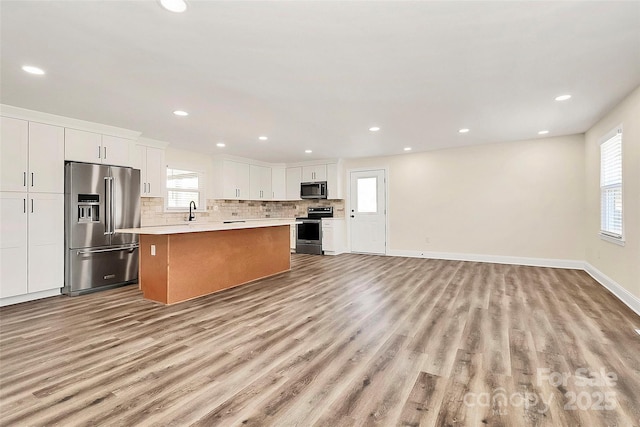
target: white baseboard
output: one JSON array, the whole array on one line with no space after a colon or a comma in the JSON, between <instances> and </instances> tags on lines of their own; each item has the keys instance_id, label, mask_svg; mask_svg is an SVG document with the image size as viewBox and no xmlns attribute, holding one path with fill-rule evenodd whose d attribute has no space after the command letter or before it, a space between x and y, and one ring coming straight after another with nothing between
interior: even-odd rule
<instances>
[{"instance_id":1,"label":"white baseboard","mask_svg":"<svg viewBox=\"0 0 640 427\"><path fill-rule=\"evenodd\" d=\"M532 266L556 268L575 269L584 270L584 261L580 260L570 260L506 256L477 254L459 253L433 252L400 250L389 250L386 255L393 256L423 258L464 261L481 262L503 264Z\"/></svg>"},{"instance_id":2,"label":"white baseboard","mask_svg":"<svg viewBox=\"0 0 640 427\"><path fill-rule=\"evenodd\" d=\"M589 263L585 261L584 266L584 270L594 279L616 296L621 301L630 308L637 314L640 315L640 300L623 287Z\"/></svg>"},{"instance_id":3,"label":"white baseboard","mask_svg":"<svg viewBox=\"0 0 640 427\"><path fill-rule=\"evenodd\" d=\"M61 291L59 287L54 289L32 293L14 296L10 297L0 298L0 307L35 300L54 296L61 295Z\"/></svg>"}]
</instances>

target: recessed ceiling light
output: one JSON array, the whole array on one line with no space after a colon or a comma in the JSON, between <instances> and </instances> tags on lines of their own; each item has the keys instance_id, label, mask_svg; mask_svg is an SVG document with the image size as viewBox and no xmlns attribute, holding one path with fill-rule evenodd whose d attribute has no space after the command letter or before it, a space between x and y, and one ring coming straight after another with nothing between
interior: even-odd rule
<instances>
[{"instance_id":1,"label":"recessed ceiling light","mask_svg":"<svg viewBox=\"0 0 640 427\"><path fill-rule=\"evenodd\" d=\"M181 110L177 110L173 112L174 115L181 116L186 116L190 115L186 112Z\"/></svg>"},{"instance_id":2,"label":"recessed ceiling light","mask_svg":"<svg viewBox=\"0 0 640 427\"><path fill-rule=\"evenodd\" d=\"M374 126L375 127L371 127L370 126L369 131L376 132L380 130L380 127Z\"/></svg>"},{"instance_id":3,"label":"recessed ceiling light","mask_svg":"<svg viewBox=\"0 0 640 427\"><path fill-rule=\"evenodd\" d=\"M220 142L216 144L216 146L222 148L226 146L226 144L221 142Z\"/></svg>"},{"instance_id":4,"label":"recessed ceiling light","mask_svg":"<svg viewBox=\"0 0 640 427\"><path fill-rule=\"evenodd\" d=\"M186 1L182 0L160 0L160 4L167 10L172 12L179 13L184 12L187 8L187 6Z\"/></svg>"},{"instance_id":5,"label":"recessed ceiling light","mask_svg":"<svg viewBox=\"0 0 640 427\"><path fill-rule=\"evenodd\" d=\"M40 68L33 66L28 65L24 65L22 68L22 70L28 73L36 75L44 75L45 73L45 71Z\"/></svg>"},{"instance_id":6,"label":"recessed ceiling light","mask_svg":"<svg viewBox=\"0 0 640 427\"><path fill-rule=\"evenodd\" d=\"M547 130L542 130L537 133L540 135L544 135L549 133L549 131Z\"/></svg>"},{"instance_id":7,"label":"recessed ceiling light","mask_svg":"<svg viewBox=\"0 0 640 427\"><path fill-rule=\"evenodd\" d=\"M410 151L413 149L410 147L406 147L405 146L404 151Z\"/></svg>"},{"instance_id":8,"label":"recessed ceiling light","mask_svg":"<svg viewBox=\"0 0 640 427\"><path fill-rule=\"evenodd\" d=\"M262 141L264 141L268 140L268 137L266 136L259 136L259 138L258 139Z\"/></svg>"},{"instance_id":9,"label":"recessed ceiling light","mask_svg":"<svg viewBox=\"0 0 640 427\"><path fill-rule=\"evenodd\" d=\"M467 128L462 128L461 130L460 128L458 132L461 133L468 133L470 130Z\"/></svg>"},{"instance_id":10,"label":"recessed ceiling light","mask_svg":"<svg viewBox=\"0 0 640 427\"><path fill-rule=\"evenodd\" d=\"M561 95L556 97L555 100L558 101L562 101L567 100L571 98L571 95L567 94L563 95Z\"/></svg>"},{"instance_id":11,"label":"recessed ceiling light","mask_svg":"<svg viewBox=\"0 0 640 427\"><path fill-rule=\"evenodd\" d=\"M309 154L312 153L312 150L307 149L306 151L305 149L305 153Z\"/></svg>"}]
</instances>

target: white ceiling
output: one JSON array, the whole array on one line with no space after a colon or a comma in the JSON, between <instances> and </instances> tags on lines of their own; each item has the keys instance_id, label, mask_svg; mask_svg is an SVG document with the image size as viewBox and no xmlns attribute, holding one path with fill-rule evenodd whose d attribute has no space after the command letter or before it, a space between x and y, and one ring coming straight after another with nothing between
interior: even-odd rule
<instances>
[{"instance_id":1,"label":"white ceiling","mask_svg":"<svg viewBox=\"0 0 640 427\"><path fill-rule=\"evenodd\" d=\"M536 138L538 130L549 129L549 136L582 133L640 83L640 2L372 2L236 2L190 1L188 11L179 15L163 10L156 1L1 1L1 103L141 131L144 137L167 141L175 147L211 153L222 152L272 162L289 162L313 159L398 154L411 145L413 152L473 144ZM47 71L45 76L28 75L20 69L23 64L37 65ZM171 113L178 108L190 112L189 118L178 118ZM560 103L553 97L569 92L573 99ZM456 131L464 126L472 130L464 136ZM367 130L373 124L382 127L376 134ZM228 145L222 150L214 145L222 140ZM260 134L269 136L268 142L257 141Z\"/></svg>"}]
</instances>

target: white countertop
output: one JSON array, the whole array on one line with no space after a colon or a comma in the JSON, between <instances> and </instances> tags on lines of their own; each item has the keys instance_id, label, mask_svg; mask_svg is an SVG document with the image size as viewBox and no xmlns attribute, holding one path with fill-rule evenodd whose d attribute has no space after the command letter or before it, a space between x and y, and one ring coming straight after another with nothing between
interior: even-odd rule
<instances>
[{"instance_id":1,"label":"white countertop","mask_svg":"<svg viewBox=\"0 0 640 427\"><path fill-rule=\"evenodd\" d=\"M269 227L291 225L296 223L295 219L275 219L255 220L237 220L242 222L233 222L229 223L217 222L201 222L203 223L194 222L176 225L140 227L140 228L116 229L116 232L136 234L157 235L175 234L201 232L217 231Z\"/></svg>"}]
</instances>

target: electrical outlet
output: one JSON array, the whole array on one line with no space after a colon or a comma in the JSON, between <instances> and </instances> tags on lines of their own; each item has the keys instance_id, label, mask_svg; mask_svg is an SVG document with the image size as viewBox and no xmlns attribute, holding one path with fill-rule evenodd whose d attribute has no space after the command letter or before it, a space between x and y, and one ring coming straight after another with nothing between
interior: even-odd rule
<instances>
[{"instance_id":1,"label":"electrical outlet","mask_svg":"<svg viewBox=\"0 0 640 427\"><path fill-rule=\"evenodd\" d=\"M151 256L156 256L156 245L151 245Z\"/></svg>"}]
</instances>

